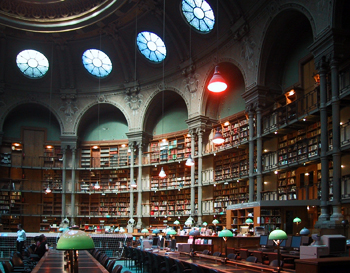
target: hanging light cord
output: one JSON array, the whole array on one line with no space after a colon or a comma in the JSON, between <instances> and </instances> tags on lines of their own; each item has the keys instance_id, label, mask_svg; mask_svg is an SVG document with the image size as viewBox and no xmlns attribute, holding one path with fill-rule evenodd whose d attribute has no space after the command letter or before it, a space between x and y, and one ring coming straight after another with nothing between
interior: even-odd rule
<instances>
[{"instance_id":1,"label":"hanging light cord","mask_svg":"<svg viewBox=\"0 0 350 273\"><path fill-rule=\"evenodd\" d=\"M54 68L53 61L53 44L52 46L51 55L51 59L52 67L50 73L50 88L49 93L50 91L49 98L49 127L48 127L50 131L51 125L51 110L52 98L52 94L53 78L53 66Z\"/></svg>"},{"instance_id":2,"label":"hanging light cord","mask_svg":"<svg viewBox=\"0 0 350 273\"><path fill-rule=\"evenodd\" d=\"M101 131L99 127L100 127L100 101L99 101L101 89L101 77L99 77L98 82L98 98L97 102L98 110L97 108L98 112L97 114L98 120L98 137L100 143L101 140L101 136L100 138ZM100 50L102 49L101 42L101 38L102 32L100 29L99 46Z\"/></svg>"},{"instance_id":3,"label":"hanging light cord","mask_svg":"<svg viewBox=\"0 0 350 273\"><path fill-rule=\"evenodd\" d=\"M165 78L165 62L163 59L163 72L162 70L163 76L163 82L162 99L162 134L163 136L163 131L164 125L163 127L164 121L164 102ZM164 3L163 6L163 39L165 45L165 0L162 2Z\"/></svg>"},{"instance_id":4,"label":"hanging light cord","mask_svg":"<svg viewBox=\"0 0 350 273\"><path fill-rule=\"evenodd\" d=\"M217 57L217 65L219 62L219 58L218 47L219 31L219 5L218 0L217 1L217 38L216 43L217 55L216 53Z\"/></svg>"},{"instance_id":5,"label":"hanging light cord","mask_svg":"<svg viewBox=\"0 0 350 273\"><path fill-rule=\"evenodd\" d=\"M138 20L138 16L137 7L136 9L136 14L135 18L136 16L135 22L136 20L135 25L135 44L134 59L135 57L134 64L134 79L136 82L137 77L136 73L137 69L136 71L137 63L137 36Z\"/></svg>"}]
</instances>

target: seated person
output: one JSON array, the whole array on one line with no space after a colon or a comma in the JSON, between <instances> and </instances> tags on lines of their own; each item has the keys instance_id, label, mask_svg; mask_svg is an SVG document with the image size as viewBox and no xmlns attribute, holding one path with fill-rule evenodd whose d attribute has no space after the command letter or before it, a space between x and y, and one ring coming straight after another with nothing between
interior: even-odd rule
<instances>
[{"instance_id":1,"label":"seated person","mask_svg":"<svg viewBox=\"0 0 350 273\"><path fill-rule=\"evenodd\" d=\"M45 236L45 235L41 234L43 235L38 236L40 237L40 242L37 242L40 244L38 244L34 253L38 255L41 258L45 254L48 249L47 240Z\"/></svg>"}]
</instances>

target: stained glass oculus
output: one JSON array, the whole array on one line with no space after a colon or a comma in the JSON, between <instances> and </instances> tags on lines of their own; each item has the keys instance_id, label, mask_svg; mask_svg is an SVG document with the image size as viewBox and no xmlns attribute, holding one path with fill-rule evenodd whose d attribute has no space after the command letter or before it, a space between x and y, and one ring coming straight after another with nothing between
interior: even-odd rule
<instances>
[{"instance_id":1,"label":"stained glass oculus","mask_svg":"<svg viewBox=\"0 0 350 273\"><path fill-rule=\"evenodd\" d=\"M210 5L204 0L182 0L182 11L185 18L189 24L200 32L205 33L209 33L213 29L215 22L215 18L214 13Z\"/></svg>"},{"instance_id":2,"label":"stained glass oculus","mask_svg":"<svg viewBox=\"0 0 350 273\"><path fill-rule=\"evenodd\" d=\"M140 52L149 60L156 63L160 63L161 62L165 59L166 55L166 47L162 39L157 35L151 32L145 31L138 33L136 40L137 45Z\"/></svg>"},{"instance_id":3,"label":"stained glass oculus","mask_svg":"<svg viewBox=\"0 0 350 273\"><path fill-rule=\"evenodd\" d=\"M88 49L83 53L82 57L82 61L84 66L89 73L99 78L103 78L109 75L112 70L112 64L110 59L105 53L100 50L96 49Z\"/></svg>"},{"instance_id":4,"label":"stained glass oculus","mask_svg":"<svg viewBox=\"0 0 350 273\"><path fill-rule=\"evenodd\" d=\"M22 73L26 76L30 78L42 78L47 72L49 68L49 63L47 58L41 53L35 50L29 49L21 51L17 56L16 61L18 67Z\"/></svg>"}]
</instances>

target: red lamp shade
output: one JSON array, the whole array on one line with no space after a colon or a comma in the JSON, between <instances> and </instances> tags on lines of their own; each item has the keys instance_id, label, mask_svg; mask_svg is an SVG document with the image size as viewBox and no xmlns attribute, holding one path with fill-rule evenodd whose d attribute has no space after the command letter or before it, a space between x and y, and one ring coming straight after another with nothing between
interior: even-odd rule
<instances>
[{"instance_id":1,"label":"red lamp shade","mask_svg":"<svg viewBox=\"0 0 350 273\"><path fill-rule=\"evenodd\" d=\"M222 92L226 90L227 89L227 85L224 79L221 75L219 71L219 66L215 66L215 71L208 85L208 90L212 92Z\"/></svg>"},{"instance_id":2,"label":"red lamp shade","mask_svg":"<svg viewBox=\"0 0 350 273\"><path fill-rule=\"evenodd\" d=\"M222 134L219 130L218 128L217 130L212 141L213 141L213 143L217 145L221 145L225 141Z\"/></svg>"}]
</instances>

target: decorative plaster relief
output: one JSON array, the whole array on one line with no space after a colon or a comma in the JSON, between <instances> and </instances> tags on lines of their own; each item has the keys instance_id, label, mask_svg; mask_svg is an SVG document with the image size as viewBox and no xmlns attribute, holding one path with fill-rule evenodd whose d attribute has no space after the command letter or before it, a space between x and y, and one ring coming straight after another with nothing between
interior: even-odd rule
<instances>
[{"instance_id":1,"label":"decorative plaster relief","mask_svg":"<svg viewBox=\"0 0 350 273\"><path fill-rule=\"evenodd\" d=\"M130 93L132 94L127 94L124 99L126 102L126 103L130 108L130 109L134 111L139 109L143 100L142 101L143 95L139 93Z\"/></svg>"},{"instance_id":2,"label":"decorative plaster relief","mask_svg":"<svg viewBox=\"0 0 350 273\"><path fill-rule=\"evenodd\" d=\"M66 122L70 123L73 121L73 117L75 114L79 109L76 105L74 101L75 101L75 96L61 96L62 101L63 99L63 105L58 109L63 112L65 116Z\"/></svg>"},{"instance_id":3,"label":"decorative plaster relief","mask_svg":"<svg viewBox=\"0 0 350 273\"><path fill-rule=\"evenodd\" d=\"M253 39L247 36L246 36L242 39L241 48L241 56L247 63L248 69L250 70L254 68L253 56L254 54L254 49L256 45L256 44L253 40Z\"/></svg>"},{"instance_id":4,"label":"decorative plaster relief","mask_svg":"<svg viewBox=\"0 0 350 273\"><path fill-rule=\"evenodd\" d=\"M199 74L195 73L195 67L196 66L192 65L188 68L183 70L182 74L186 77L183 81L185 83L185 87L188 92L193 93L197 92L199 83L198 76L199 78Z\"/></svg>"}]
</instances>

